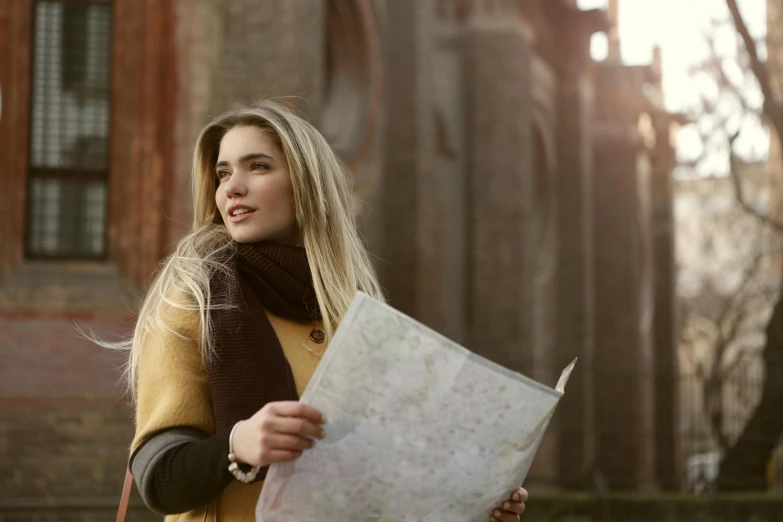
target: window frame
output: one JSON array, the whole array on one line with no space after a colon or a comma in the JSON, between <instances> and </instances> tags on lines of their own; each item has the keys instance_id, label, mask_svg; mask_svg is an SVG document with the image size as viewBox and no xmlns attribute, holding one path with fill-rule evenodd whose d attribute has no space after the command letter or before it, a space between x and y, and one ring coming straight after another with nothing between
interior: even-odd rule
<instances>
[{"instance_id":1,"label":"window frame","mask_svg":"<svg viewBox=\"0 0 783 522\"><path fill-rule=\"evenodd\" d=\"M111 181L113 114L114 57L115 27L114 15L116 7L113 0L33 0L31 4L30 35L30 68L29 85L30 91L28 111L26 166L24 185L24 217L22 235L22 252L24 260L37 261L107 261L110 256L110 232L112 211L111 206ZM37 44L38 18L36 14L38 5L43 2L86 6L100 4L109 6L109 47L107 64L108 76L106 80L106 98L108 109L105 169L95 169L67 167L37 167L33 165L34 133L34 108L36 99L34 93L36 84ZM92 253L88 251L65 247L60 247L52 252L42 252L32 248L32 235L34 206L33 201L33 185L35 181L53 179L76 182L86 187L89 182L102 181L105 193L102 239L102 248L100 252ZM54 51L62 52L62 47Z\"/></svg>"}]
</instances>

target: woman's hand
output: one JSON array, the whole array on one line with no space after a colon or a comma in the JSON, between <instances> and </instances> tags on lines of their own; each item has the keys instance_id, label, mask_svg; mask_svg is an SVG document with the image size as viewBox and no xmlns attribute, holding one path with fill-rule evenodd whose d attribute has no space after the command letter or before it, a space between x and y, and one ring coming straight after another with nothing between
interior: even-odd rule
<instances>
[{"instance_id":1,"label":"woman's hand","mask_svg":"<svg viewBox=\"0 0 783 522\"><path fill-rule=\"evenodd\" d=\"M524 488L520 488L513 493L507 501L493 511L490 517L491 522L516 522L520 520L520 515L525 510L525 506L524 502L528 500L528 493Z\"/></svg>"},{"instance_id":2,"label":"woman's hand","mask_svg":"<svg viewBox=\"0 0 783 522\"><path fill-rule=\"evenodd\" d=\"M236 428L233 438L233 450L237 461L253 466L266 466L273 463L291 461L299 457L304 451L313 447L315 441L310 438L323 439L323 429L319 426L326 421L320 412L311 406L295 401L281 401L268 403L249 419L240 423Z\"/></svg>"}]
</instances>

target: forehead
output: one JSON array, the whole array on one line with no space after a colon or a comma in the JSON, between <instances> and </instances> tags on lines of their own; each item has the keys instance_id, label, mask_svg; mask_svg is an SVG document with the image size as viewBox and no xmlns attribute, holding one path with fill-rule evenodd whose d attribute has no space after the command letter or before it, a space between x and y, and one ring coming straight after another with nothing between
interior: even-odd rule
<instances>
[{"instance_id":1,"label":"forehead","mask_svg":"<svg viewBox=\"0 0 783 522\"><path fill-rule=\"evenodd\" d=\"M218 153L218 161L230 161L235 160L247 154L258 153L263 153L275 157L279 155L280 151L270 136L261 127L244 125L231 128L224 136L221 141Z\"/></svg>"}]
</instances>

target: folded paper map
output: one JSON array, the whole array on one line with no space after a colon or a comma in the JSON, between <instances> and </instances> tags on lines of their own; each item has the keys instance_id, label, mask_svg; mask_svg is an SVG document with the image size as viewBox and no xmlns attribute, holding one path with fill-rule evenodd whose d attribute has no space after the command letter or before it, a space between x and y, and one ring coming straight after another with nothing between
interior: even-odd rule
<instances>
[{"instance_id":1,"label":"folded paper map","mask_svg":"<svg viewBox=\"0 0 783 522\"><path fill-rule=\"evenodd\" d=\"M358 292L301 399L326 415L325 438L293 462L271 465L257 505L256 522L487 522L493 509L522 484L575 363L566 367L556 388L550 388L478 356L391 307Z\"/></svg>"}]
</instances>

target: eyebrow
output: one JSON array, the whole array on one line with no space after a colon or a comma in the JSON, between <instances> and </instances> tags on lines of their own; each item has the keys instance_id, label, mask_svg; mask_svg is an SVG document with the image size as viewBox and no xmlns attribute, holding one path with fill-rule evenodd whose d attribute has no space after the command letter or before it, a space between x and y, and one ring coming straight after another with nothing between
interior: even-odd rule
<instances>
[{"instance_id":1,"label":"eyebrow","mask_svg":"<svg viewBox=\"0 0 783 522\"><path fill-rule=\"evenodd\" d=\"M239 163L245 163L252 160L259 159L266 159L273 160L272 156L262 153L252 153L241 157L239 160ZM229 162L225 161L218 161L214 168L224 167L225 166L229 166Z\"/></svg>"}]
</instances>

